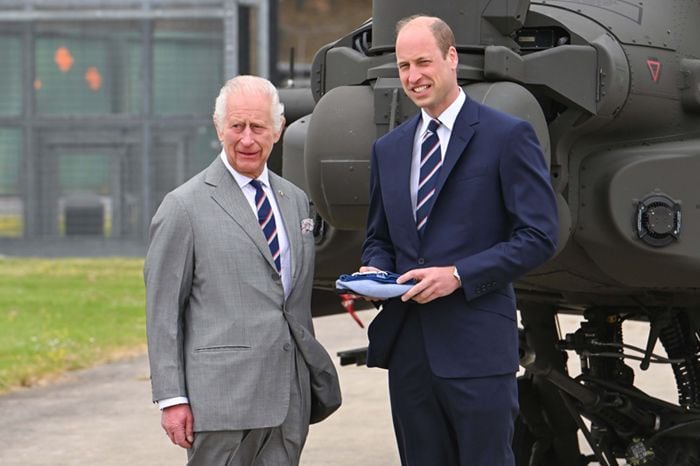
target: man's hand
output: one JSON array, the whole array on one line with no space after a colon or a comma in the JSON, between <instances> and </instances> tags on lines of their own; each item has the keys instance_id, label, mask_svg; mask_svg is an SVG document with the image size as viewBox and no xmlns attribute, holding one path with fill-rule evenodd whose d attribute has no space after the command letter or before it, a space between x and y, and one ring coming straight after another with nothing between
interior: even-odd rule
<instances>
[{"instance_id":1,"label":"man's hand","mask_svg":"<svg viewBox=\"0 0 700 466\"><path fill-rule=\"evenodd\" d=\"M359 272L363 273L372 272L381 272L381 270L377 268L370 266L362 266L359 268Z\"/></svg>"},{"instance_id":2,"label":"man's hand","mask_svg":"<svg viewBox=\"0 0 700 466\"><path fill-rule=\"evenodd\" d=\"M193 434L193 416L189 404L181 404L169 407L162 410L161 425L172 442L173 443L183 448L191 448L194 439Z\"/></svg>"},{"instance_id":3,"label":"man's hand","mask_svg":"<svg viewBox=\"0 0 700 466\"><path fill-rule=\"evenodd\" d=\"M369 266L362 266L358 269L360 273L375 272L381 272L381 270L375 267ZM383 301L383 299L364 296L362 296L352 295L354 296L365 299L367 301L373 301L371 302L379 301Z\"/></svg>"},{"instance_id":4,"label":"man's hand","mask_svg":"<svg viewBox=\"0 0 700 466\"><path fill-rule=\"evenodd\" d=\"M460 283L453 274L454 266L447 266L445 267L434 267L414 269L407 272L402 275L397 279L397 283L403 283L411 279L419 281L400 298L405 302L412 299L420 304L424 304L441 297L449 295L460 287Z\"/></svg>"}]
</instances>

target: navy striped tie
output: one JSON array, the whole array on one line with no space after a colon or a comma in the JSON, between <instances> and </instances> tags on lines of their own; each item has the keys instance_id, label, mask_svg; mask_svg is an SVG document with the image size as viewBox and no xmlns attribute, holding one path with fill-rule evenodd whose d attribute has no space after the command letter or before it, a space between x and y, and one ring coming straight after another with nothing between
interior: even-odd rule
<instances>
[{"instance_id":1,"label":"navy striped tie","mask_svg":"<svg viewBox=\"0 0 700 466\"><path fill-rule=\"evenodd\" d=\"M269 200L262 187L262 184L256 179L250 181L250 183L256 190L255 200L257 211L258 220L268 244L278 273L281 271L281 261L279 244L276 224L273 212Z\"/></svg>"},{"instance_id":2,"label":"navy striped tie","mask_svg":"<svg viewBox=\"0 0 700 466\"><path fill-rule=\"evenodd\" d=\"M417 231L422 235L428 218L429 213L433 204L435 195L437 180L442 164L440 142L437 133L437 129L441 123L438 120L434 119L429 122L428 128L424 134L421 146L420 172L417 197L416 218Z\"/></svg>"}]
</instances>

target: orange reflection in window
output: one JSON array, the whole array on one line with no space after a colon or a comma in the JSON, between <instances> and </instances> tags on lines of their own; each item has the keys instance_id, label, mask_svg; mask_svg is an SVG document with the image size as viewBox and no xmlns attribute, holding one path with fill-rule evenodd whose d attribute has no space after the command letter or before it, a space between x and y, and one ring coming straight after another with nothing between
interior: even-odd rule
<instances>
[{"instance_id":1,"label":"orange reflection in window","mask_svg":"<svg viewBox=\"0 0 700 466\"><path fill-rule=\"evenodd\" d=\"M34 89L38 91L39 90L42 88L42 84L41 80L37 78L34 82Z\"/></svg>"},{"instance_id":2,"label":"orange reflection in window","mask_svg":"<svg viewBox=\"0 0 700 466\"><path fill-rule=\"evenodd\" d=\"M56 49L54 56L54 60L56 64L60 71L64 72L68 72L72 67L74 60L68 48L61 46Z\"/></svg>"},{"instance_id":3,"label":"orange reflection in window","mask_svg":"<svg viewBox=\"0 0 700 466\"><path fill-rule=\"evenodd\" d=\"M91 90L96 91L100 89L102 84L102 79L101 75L96 67L89 67L85 74L85 79L88 85Z\"/></svg>"}]
</instances>

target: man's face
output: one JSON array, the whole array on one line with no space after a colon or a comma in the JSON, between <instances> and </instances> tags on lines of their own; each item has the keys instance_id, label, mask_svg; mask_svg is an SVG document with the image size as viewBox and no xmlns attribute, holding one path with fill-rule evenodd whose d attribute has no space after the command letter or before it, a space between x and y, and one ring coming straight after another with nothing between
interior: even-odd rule
<instances>
[{"instance_id":1,"label":"man's face","mask_svg":"<svg viewBox=\"0 0 700 466\"><path fill-rule=\"evenodd\" d=\"M396 47L397 66L399 71L399 76L404 90L408 97L419 107L424 109L433 117L438 117L454 100L458 96L459 89L456 79L456 70L458 62L456 50L451 46L445 58L439 49L435 38L429 27L429 21L418 19L409 23L402 28L397 36Z\"/></svg>"},{"instance_id":2,"label":"man's face","mask_svg":"<svg viewBox=\"0 0 700 466\"><path fill-rule=\"evenodd\" d=\"M229 163L238 173L251 178L257 178L262 172L269 157L273 146L280 138L283 126L277 131L274 127L271 112L271 102L269 97L260 92L246 93L233 91L228 97L226 111L222 122L215 122L218 136L224 148Z\"/></svg>"}]
</instances>

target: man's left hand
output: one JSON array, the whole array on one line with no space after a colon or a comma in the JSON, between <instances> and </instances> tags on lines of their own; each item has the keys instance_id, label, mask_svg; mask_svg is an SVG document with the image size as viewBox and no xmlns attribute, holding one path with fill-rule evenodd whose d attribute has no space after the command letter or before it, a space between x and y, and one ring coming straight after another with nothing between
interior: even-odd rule
<instances>
[{"instance_id":1,"label":"man's left hand","mask_svg":"<svg viewBox=\"0 0 700 466\"><path fill-rule=\"evenodd\" d=\"M403 283L411 279L415 279L419 282L400 297L405 302L412 299L416 302L423 304L427 303L435 299L449 295L460 287L460 283L453 274L454 266L447 266L445 267L434 267L415 269L406 272L397 279L397 283Z\"/></svg>"}]
</instances>

